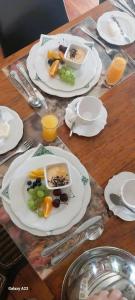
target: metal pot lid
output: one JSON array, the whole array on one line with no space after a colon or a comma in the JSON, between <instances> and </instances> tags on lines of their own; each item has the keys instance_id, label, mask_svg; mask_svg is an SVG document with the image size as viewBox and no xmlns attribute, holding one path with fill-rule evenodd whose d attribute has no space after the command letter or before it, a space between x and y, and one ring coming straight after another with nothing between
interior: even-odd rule
<instances>
[{"instance_id":1,"label":"metal pot lid","mask_svg":"<svg viewBox=\"0 0 135 300\"><path fill-rule=\"evenodd\" d=\"M86 300L89 295L97 293L103 290L110 290L114 288L120 289L125 297L129 300L135 300L135 257L128 252L118 248L112 247L98 247L93 249L92 249L85 252L75 260L69 268L65 276L63 283L62 289L61 300Z\"/></svg>"}]
</instances>

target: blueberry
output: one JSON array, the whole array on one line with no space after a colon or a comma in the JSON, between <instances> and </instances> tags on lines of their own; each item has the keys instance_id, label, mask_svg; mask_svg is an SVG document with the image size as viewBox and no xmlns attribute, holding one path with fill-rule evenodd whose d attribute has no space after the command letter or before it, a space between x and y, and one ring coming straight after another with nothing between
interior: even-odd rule
<instances>
[{"instance_id":1,"label":"blueberry","mask_svg":"<svg viewBox=\"0 0 135 300\"><path fill-rule=\"evenodd\" d=\"M35 188L37 185L36 181L34 181L32 185L32 188Z\"/></svg>"},{"instance_id":2,"label":"blueberry","mask_svg":"<svg viewBox=\"0 0 135 300\"><path fill-rule=\"evenodd\" d=\"M35 182L37 185L38 186L42 185L41 184L41 178L37 178Z\"/></svg>"},{"instance_id":3,"label":"blueberry","mask_svg":"<svg viewBox=\"0 0 135 300\"><path fill-rule=\"evenodd\" d=\"M28 180L27 183L27 185L30 185L28 186L32 185L32 181L30 180Z\"/></svg>"}]
</instances>

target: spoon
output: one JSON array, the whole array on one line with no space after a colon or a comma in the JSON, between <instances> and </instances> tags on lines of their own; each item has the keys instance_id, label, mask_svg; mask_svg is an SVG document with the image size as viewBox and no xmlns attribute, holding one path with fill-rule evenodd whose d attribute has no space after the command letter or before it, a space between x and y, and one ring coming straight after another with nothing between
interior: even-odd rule
<instances>
[{"instance_id":1,"label":"spoon","mask_svg":"<svg viewBox=\"0 0 135 300\"><path fill-rule=\"evenodd\" d=\"M75 118L75 119L72 124L70 130L69 137L71 137L73 133L73 129L75 125L77 117L77 114ZM74 107L74 112L76 115L77 111L77 106L78 102L77 102Z\"/></svg>"},{"instance_id":2,"label":"spoon","mask_svg":"<svg viewBox=\"0 0 135 300\"><path fill-rule=\"evenodd\" d=\"M95 240L100 237L104 230L104 228L103 224L99 223L101 224L99 225L93 230L87 230L83 239L82 239L77 243L73 246L68 249L67 251L63 252L56 256L51 259L51 265L53 266L57 264L67 257L70 254L75 250L76 250L76 248L82 244L87 240L91 240L89 241Z\"/></svg>"},{"instance_id":3,"label":"spoon","mask_svg":"<svg viewBox=\"0 0 135 300\"><path fill-rule=\"evenodd\" d=\"M110 198L113 204L115 204L117 206L125 207L130 211L135 214L135 210L131 208L124 203L123 202L120 196L116 194L112 193L110 194Z\"/></svg>"},{"instance_id":4,"label":"spoon","mask_svg":"<svg viewBox=\"0 0 135 300\"><path fill-rule=\"evenodd\" d=\"M20 79L19 76L18 76L16 71L12 70L10 73L11 78L12 78L18 82L24 90L28 96L28 103L34 108L38 108L42 106L42 102L39 98L35 98L35 96L32 96L30 92L28 91L26 87Z\"/></svg>"}]
</instances>

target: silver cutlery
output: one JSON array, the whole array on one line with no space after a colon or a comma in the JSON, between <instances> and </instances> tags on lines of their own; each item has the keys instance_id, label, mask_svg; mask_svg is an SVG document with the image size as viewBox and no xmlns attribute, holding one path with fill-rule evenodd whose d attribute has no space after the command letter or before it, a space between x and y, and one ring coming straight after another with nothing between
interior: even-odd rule
<instances>
[{"instance_id":1,"label":"silver cutlery","mask_svg":"<svg viewBox=\"0 0 135 300\"><path fill-rule=\"evenodd\" d=\"M30 148L34 146L33 142L29 139L25 141L17 148L17 150L13 152L8 156L2 160L0 161L0 165L1 165L11 158L15 155L21 153L23 153L30 149Z\"/></svg>"},{"instance_id":2,"label":"silver cutlery","mask_svg":"<svg viewBox=\"0 0 135 300\"><path fill-rule=\"evenodd\" d=\"M40 99L45 108L48 109L47 103L45 98L43 96L33 84L30 79L27 71L24 66L22 62L18 62L16 65L16 66L19 71L20 76L21 74L24 84L26 81L26 85L28 85L30 87L34 97Z\"/></svg>"},{"instance_id":3,"label":"silver cutlery","mask_svg":"<svg viewBox=\"0 0 135 300\"><path fill-rule=\"evenodd\" d=\"M72 136L74 127L75 127L77 116L76 114L76 117L71 126L69 136L70 138ZM74 107L74 113L77 113L77 106L78 102L77 102Z\"/></svg>"},{"instance_id":4,"label":"silver cutlery","mask_svg":"<svg viewBox=\"0 0 135 300\"><path fill-rule=\"evenodd\" d=\"M104 230L104 228L103 224L99 224L101 225L97 225L96 228L91 230L91 229L86 231L85 236L85 237L73 246L68 249L68 250L56 256L51 259L51 265L53 266L57 264L67 257L70 254L75 250L76 250L76 248L82 244L87 240L91 240L89 241L95 240L100 237Z\"/></svg>"},{"instance_id":5,"label":"silver cutlery","mask_svg":"<svg viewBox=\"0 0 135 300\"><path fill-rule=\"evenodd\" d=\"M125 0L116 0L116 2L122 6L127 12L131 14L135 17L135 13L131 7L129 6Z\"/></svg>"},{"instance_id":6,"label":"silver cutlery","mask_svg":"<svg viewBox=\"0 0 135 300\"><path fill-rule=\"evenodd\" d=\"M110 198L113 204L115 204L117 206L125 207L130 211L135 214L135 210L134 210L128 206L124 203L119 195L112 193L110 194Z\"/></svg>"},{"instance_id":7,"label":"silver cutlery","mask_svg":"<svg viewBox=\"0 0 135 300\"><path fill-rule=\"evenodd\" d=\"M78 28L80 28L80 29L94 40L100 45L101 45L104 50L105 50L106 54L110 56L112 59L117 53L118 55L119 51L115 49L112 49L107 46L92 33L86 28L88 27L82 26ZM129 63L130 61L132 65L135 66L135 60L126 52L122 49L120 49L120 51L123 55L124 56L129 60ZM95 23L95 29L96 27L96 21Z\"/></svg>"},{"instance_id":8,"label":"silver cutlery","mask_svg":"<svg viewBox=\"0 0 135 300\"><path fill-rule=\"evenodd\" d=\"M109 57L115 57L113 56L119 52L115 49L111 49L108 47L100 40L91 32L86 28L88 27L82 26L78 27L86 34L94 40L101 46L102 46L102 49L103 47L107 55L111 56Z\"/></svg>"},{"instance_id":9,"label":"silver cutlery","mask_svg":"<svg viewBox=\"0 0 135 300\"><path fill-rule=\"evenodd\" d=\"M119 29L121 34L124 38L127 43L130 43L130 40L128 36L126 35L128 34L125 34L118 20L115 16L111 16L111 20L112 19L114 23L116 23Z\"/></svg>"},{"instance_id":10,"label":"silver cutlery","mask_svg":"<svg viewBox=\"0 0 135 300\"><path fill-rule=\"evenodd\" d=\"M57 242L52 244L52 245L47 247L41 252L41 256L45 256L50 255L57 249L64 244L70 239L79 234L88 228L93 228L93 226L97 226L97 222L99 225L99 221L101 224L102 220L102 217L100 216L94 216L96 217L90 218L90 219L86 221L77 228L74 232L70 234L66 237L62 239Z\"/></svg>"},{"instance_id":11,"label":"silver cutlery","mask_svg":"<svg viewBox=\"0 0 135 300\"><path fill-rule=\"evenodd\" d=\"M27 88L23 82L19 77L16 71L15 70L11 70L10 73L11 78L12 78L18 82L24 90L28 97L28 103L34 108L38 108L42 106L42 102L41 100L30 93Z\"/></svg>"}]
</instances>

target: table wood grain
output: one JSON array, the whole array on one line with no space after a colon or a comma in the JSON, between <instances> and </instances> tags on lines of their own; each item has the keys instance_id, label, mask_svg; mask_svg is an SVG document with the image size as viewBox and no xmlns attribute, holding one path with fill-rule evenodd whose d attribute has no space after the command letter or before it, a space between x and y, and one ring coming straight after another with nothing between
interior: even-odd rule
<instances>
[{"instance_id":1,"label":"table wood grain","mask_svg":"<svg viewBox=\"0 0 135 300\"><path fill-rule=\"evenodd\" d=\"M59 135L71 150L75 154L79 157L82 162L99 183L104 188L109 178L121 171L130 171L135 172L135 90L134 86L135 80L135 74L133 74L117 86L108 91L102 96L102 100L108 112L108 122L106 127L98 136L91 138L79 137L74 134L70 140L69 135L69 130L64 124L59 130ZM75 258L84 251L94 247L107 245L122 248L129 251L135 255L135 222L125 222L114 216L112 216L106 225L105 230L102 236L99 240L85 243L76 251L71 255L43 282L38 277L29 265L25 266L17 275L13 286L29 286L29 291L24 293L12 292L9 295L8 300L21 300L33 298L40 300L48 300L55 299L60 300L61 287L63 279L68 267ZM11 84L1 70L0 77L0 104L9 106L17 111L23 119L30 114L31 114L32 110L23 98ZM107 2L104 2L103 4L88 12L82 16L54 31L53 33L58 33L63 32L82 20L87 17L91 16L97 19L102 13L111 9L111 5ZM27 47L12 55L4 60L0 60L0 66L3 67L13 62L17 59L22 57L28 52L32 45L32 44ZM135 58L135 44L126 47L126 50Z\"/></svg>"}]
</instances>

